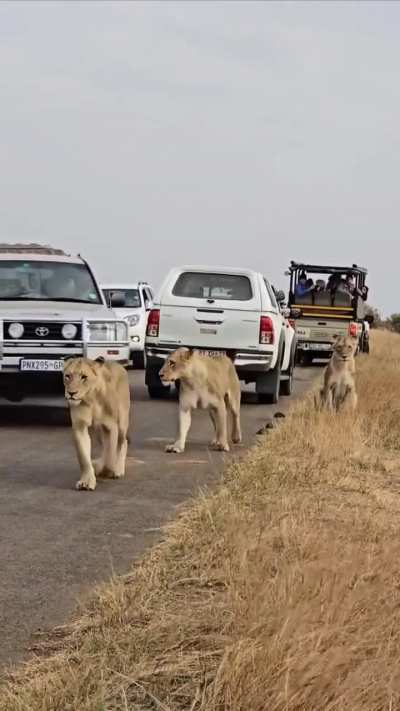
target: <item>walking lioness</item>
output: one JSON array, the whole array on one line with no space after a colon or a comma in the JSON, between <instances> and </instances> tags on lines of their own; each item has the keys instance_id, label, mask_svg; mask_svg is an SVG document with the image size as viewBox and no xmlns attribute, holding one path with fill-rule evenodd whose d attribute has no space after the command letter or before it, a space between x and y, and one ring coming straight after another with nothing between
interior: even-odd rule
<instances>
[{"instance_id":1,"label":"walking lioness","mask_svg":"<svg viewBox=\"0 0 400 711\"><path fill-rule=\"evenodd\" d=\"M81 471L81 476L75 487L81 490L94 490L96 486L96 477L101 475L116 478L124 477L128 442L127 436L129 424L130 395L127 371L119 363L107 362L101 359L95 361L79 357L66 360L63 373L66 399L70 409L73 435ZM98 434L103 448L99 459L92 462L91 455L91 440L88 428L93 428Z\"/></svg>"},{"instance_id":2,"label":"walking lioness","mask_svg":"<svg viewBox=\"0 0 400 711\"><path fill-rule=\"evenodd\" d=\"M170 355L160 372L160 378L166 384L180 380L179 399L179 434L175 443L166 447L167 452L182 453L185 448L186 439L191 423L191 411L199 407L208 410L215 430L215 437L211 444L215 449L229 452L227 416L227 408L232 418L232 441L238 444L241 440L240 413L240 400L241 396L239 379L232 361L226 356L210 357L185 348L179 348Z\"/></svg>"},{"instance_id":3,"label":"walking lioness","mask_svg":"<svg viewBox=\"0 0 400 711\"><path fill-rule=\"evenodd\" d=\"M340 336L335 339L333 354L324 374L324 383L316 402L317 405L324 407L329 410L338 410L347 405L354 410L357 404L357 397L354 378L355 368L354 356L357 345L357 339L349 336Z\"/></svg>"}]
</instances>

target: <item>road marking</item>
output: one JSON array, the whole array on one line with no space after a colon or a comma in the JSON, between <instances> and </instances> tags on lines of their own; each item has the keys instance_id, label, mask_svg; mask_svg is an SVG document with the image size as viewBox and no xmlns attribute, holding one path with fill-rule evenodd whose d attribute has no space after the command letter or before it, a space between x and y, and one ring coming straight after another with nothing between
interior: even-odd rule
<instances>
[{"instance_id":1,"label":"road marking","mask_svg":"<svg viewBox=\"0 0 400 711\"><path fill-rule=\"evenodd\" d=\"M208 464L209 462L208 460L204 460L186 459L177 459L175 460L171 460L169 461L173 464Z\"/></svg>"},{"instance_id":2,"label":"road marking","mask_svg":"<svg viewBox=\"0 0 400 711\"><path fill-rule=\"evenodd\" d=\"M170 442L171 440L171 438L165 437L149 437L151 438L146 438L145 441L166 442Z\"/></svg>"}]
</instances>

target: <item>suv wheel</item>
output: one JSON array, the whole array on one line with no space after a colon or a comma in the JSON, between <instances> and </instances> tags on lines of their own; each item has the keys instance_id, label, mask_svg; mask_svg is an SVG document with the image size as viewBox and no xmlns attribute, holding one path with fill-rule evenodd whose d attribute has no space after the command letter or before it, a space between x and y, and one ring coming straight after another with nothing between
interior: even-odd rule
<instances>
[{"instance_id":1,"label":"suv wheel","mask_svg":"<svg viewBox=\"0 0 400 711\"><path fill-rule=\"evenodd\" d=\"M145 369L145 356L144 351L137 351L132 353L132 363L134 368L142 370Z\"/></svg>"}]
</instances>

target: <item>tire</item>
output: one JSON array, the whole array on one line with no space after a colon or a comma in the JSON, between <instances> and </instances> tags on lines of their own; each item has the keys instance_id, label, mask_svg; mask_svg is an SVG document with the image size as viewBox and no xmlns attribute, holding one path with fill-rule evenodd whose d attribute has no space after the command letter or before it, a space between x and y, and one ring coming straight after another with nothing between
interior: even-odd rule
<instances>
[{"instance_id":1,"label":"tire","mask_svg":"<svg viewBox=\"0 0 400 711\"><path fill-rule=\"evenodd\" d=\"M303 367L308 367L312 365L313 360L313 356L311 352L307 351L306 351L302 354L301 361L300 360L301 364Z\"/></svg>"},{"instance_id":2,"label":"tire","mask_svg":"<svg viewBox=\"0 0 400 711\"><path fill-rule=\"evenodd\" d=\"M148 393L150 398L153 399L165 399L169 396L170 392L170 387L162 386L150 386L149 384L148 389Z\"/></svg>"},{"instance_id":3,"label":"tire","mask_svg":"<svg viewBox=\"0 0 400 711\"><path fill-rule=\"evenodd\" d=\"M268 390L268 392L258 392L257 395L258 402L261 404L277 404L279 400L280 385L281 367L280 362L281 358L279 355L278 363L274 370L266 374L264 374L257 379L256 386L257 388L257 382L263 381L261 386L263 390Z\"/></svg>"},{"instance_id":4,"label":"tire","mask_svg":"<svg viewBox=\"0 0 400 711\"><path fill-rule=\"evenodd\" d=\"M145 369L145 356L144 351L134 351L132 354L132 362L134 369L142 370Z\"/></svg>"},{"instance_id":5,"label":"tire","mask_svg":"<svg viewBox=\"0 0 400 711\"><path fill-rule=\"evenodd\" d=\"M290 363L288 370L284 374L288 376L288 380L282 380L280 384L280 395L288 396L292 395L293 387L294 365L295 357L292 353Z\"/></svg>"}]
</instances>

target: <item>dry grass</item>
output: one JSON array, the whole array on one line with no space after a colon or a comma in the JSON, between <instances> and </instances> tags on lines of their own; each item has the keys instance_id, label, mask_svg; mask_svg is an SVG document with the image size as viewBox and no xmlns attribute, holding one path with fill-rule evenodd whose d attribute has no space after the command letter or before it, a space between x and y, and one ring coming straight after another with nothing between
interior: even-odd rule
<instances>
[{"instance_id":1,"label":"dry grass","mask_svg":"<svg viewBox=\"0 0 400 711\"><path fill-rule=\"evenodd\" d=\"M112 711L117 710L188 711L371 711L400 709L400 337L383 332L374 334L373 355L358 358L359 416L315 415L308 399L298 405L280 428L261 440L242 464L231 467L221 488L212 496L198 500L168 530L165 542L151 553L129 576L101 589L75 625L54 641L52 651L9 678L0 689L0 711Z\"/></svg>"}]
</instances>

